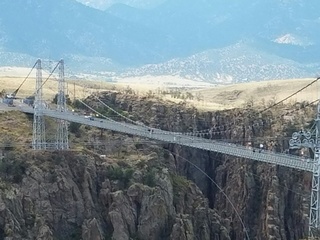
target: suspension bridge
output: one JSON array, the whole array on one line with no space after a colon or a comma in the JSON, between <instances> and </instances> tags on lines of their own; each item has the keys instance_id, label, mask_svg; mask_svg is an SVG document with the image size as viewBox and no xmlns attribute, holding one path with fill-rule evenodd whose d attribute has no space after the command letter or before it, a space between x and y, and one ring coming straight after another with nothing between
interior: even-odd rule
<instances>
[{"instance_id":1,"label":"suspension bridge","mask_svg":"<svg viewBox=\"0 0 320 240\"><path fill-rule=\"evenodd\" d=\"M309 238L318 237L318 233L320 229L320 131L320 105L318 104L315 122L315 134L303 131L295 132L290 142L290 146L293 148L307 147L312 149L314 153L314 158L310 159L306 158L302 161L301 157L295 155L265 151L255 151L242 145L199 137L198 134L174 132L149 127L137 122L132 121L129 123L116 121L108 117L100 118L86 118L82 115L68 111L66 103L66 86L64 74L64 63L61 59L45 81L42 80L42 71L41 60L37 60L33 68L36 68L36 86L34 103L33 107L26 105L21 105L15 108L22 112L34 115L33 126L32 148L35 150L45 150L49 149L64 150L69 150L68 131L68 122L73 122L123 133L180 145L198 149L210 151L271 164L287 167L312 173L312 183L309 222ZM59 69L57 103L56 109L48 109L43 98L43 86L57 68ZM55 142L49 144L46 140L46 136L44 120L44 116L57 119L58 123ZM103 115L98 112L79 99L80 102L101 116ZM99 99L96 100L99 101L109 107ZM315 81L319 80L318 77Z\"/></svg>"}]
</instances>

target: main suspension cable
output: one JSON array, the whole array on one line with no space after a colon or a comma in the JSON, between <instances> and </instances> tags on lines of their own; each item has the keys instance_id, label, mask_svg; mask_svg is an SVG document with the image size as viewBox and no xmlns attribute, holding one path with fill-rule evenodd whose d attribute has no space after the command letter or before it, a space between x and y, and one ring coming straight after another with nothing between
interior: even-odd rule
<instances>
[{"instance_id":1,"label":"main suspension cable","mask_svg":"<svg viewBox=\"0 0 320 240\"><path fill-rule=\"evenodd\" d=\"M28 78L33 70L37 64L37 62L35 62L35 63L25 78L19 86L13 93L13 94L17 94L17 93L22 86Z\"/></svg>"},{"instance_id":2,"label":"main suspension cable","mask_svg":"<svg viewBox=\"0 0 320 240\"><path fill-rule=\"evenodd\" d=\"M320 79L320 77L318 77L318 78L305 86L292 94L278 102L260 111L259 113L262 113L280 104L286 100L292 97L303 90L310 86L316 82Z\"/></svg>"}]
</instances>

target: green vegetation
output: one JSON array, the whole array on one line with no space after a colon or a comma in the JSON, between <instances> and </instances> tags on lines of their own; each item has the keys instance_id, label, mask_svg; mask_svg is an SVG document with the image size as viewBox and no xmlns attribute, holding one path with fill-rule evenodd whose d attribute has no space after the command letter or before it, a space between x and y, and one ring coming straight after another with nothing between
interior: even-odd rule
<instances>
[{"instance_id":1,"label":"green vegetation","mask_svg":"<svg viewBox=\"0 0 320 240\"><path fill-rule=\"evenodd\" d=\"M81 135L80 129L81 125L80 123L72 122L71 122L69 126L69 128L70 132L75 134L76 137L80 137Z\"/></svg>"},{"instance_id":2,"label":"green vegetation","mask_svg":"<svg viewBox=\"0 0 320 240\"><path fill-rule=\"evenodd\" d=\"M1 98L5 97L5 96L7 93L5 89L4 89L0 92L0 96Z\"/></svg>"},{"instance_id":3,"label":"green vegetation","mask_svg":"<svg viewBox=\"0 0 320 240\"><path fill-rule=\"evenodd\" d=\"M177 89L165 90L159 90L158 93L164 96L168 95L172 98L186 100L192 100L196 99L198 101L204 100L202 94L198 92L194 95L190 92L186 91L183 91L183 89L175 88ZM155 94L156 93L151 94L154 96Z\"/></svg>"},{"instance_id":4,"label":"green vegetation","mask_svg":"<svg viewBox=\"0 0 320 240\"><path fill-rule=\"evenodd\" d=\"M150 169L152 170L148 170L144 175L142 180L143 184L147 185L151 187L155 187L156 185L156 170L154 169Z\"/></svg>"},{"instance_id":5,"label":"green vegetation","mask_svg":"<svg viewBox=\"0 0 320 240\"><path fill-rule=\"evenodd\" d=\"M130 168L122 168L117 166L115 167L109 167L107 170L106 177L112 180L116 180L120 181L123 185L124 188L126 188L129 186L130 180L131 179L134 172L134 169Z\"/></svg>"},{"instance_id":6,"label":"green vegetation","mask_svg":"<svg viewBox=\"0 0 320 240\"><path fill-rule=\"evenodd\" d=\"M72 240L78 240L82 238L82 231L81 227L79 227L72 232L71 233L69 239Z\"/></svg>"},{"instance_id":7,"label":"green vegetation","mask_svg":"<svg viewBox=\"0 0 320 240\"><path fill-rule=\"evenodd\" d=\"M163 154L164 159L168 159L170 157L170 153L166 150L165 151L164 149Z\"/></svg>"},{"instance_id":8,"label":"green vegetation","mask_svg":"<svg viewBox=\"0 0 320 240\"><path fill-rule=\"evenodd\" d=\"M66 95L66 104L68 105L72 105L72 102L69 96L70 95ZM52 103L57 104L58 98L58 94L56 94L53 99L52 102Z\"/></svg>"},{"instance_id":9,"label":"green vegetation","mask_svg":"<svg viewBox=\"0 0 320 240\"><path fill-rule=\"evenodd\" d=\"M172 175L170 175L173 187L173 192L174 194L173 199L174 203L176 203L180 197L183 192L184 194L187 190L189 185L189 181L184 177L179 175L170 174Z\"/></svg>"},{"instance_id":10,"label":"green vegetation","mask_svg":"<svg viewBox=\"0 0 320 240\"><path fill-rule=\"evenodd\" d=\"M79 109L86 109L88 108L77 99L76 100L72 102L71 106L74 108Z\"/></svg>"},{"instance_id":11,"label":"green vegetation","mask_svg":"<svg viewBox=\"0 0 320 240\"><path fill-rule=\"evenodd\" d=\"M0 165L0 177L4 180L10 182L16 183L20 183L22 180L24 175L27 168L27 163L24 161L19 159L16 155L12 153L9 153L1 160Z\"/></svg>"}]
</instances>

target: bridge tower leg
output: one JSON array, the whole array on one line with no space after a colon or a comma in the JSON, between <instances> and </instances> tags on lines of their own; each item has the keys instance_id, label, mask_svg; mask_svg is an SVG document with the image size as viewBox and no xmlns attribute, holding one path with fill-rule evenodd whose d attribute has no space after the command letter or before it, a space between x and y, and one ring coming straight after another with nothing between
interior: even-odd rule
<instances>
[{"instance_id":1,"label":"bridge tower leg","mask_svg":"<svg viewBox=\"0 0 320 240\"><path fill-rule=\"evenodd\" d=\"M35 150L41 150L46 149L45 128L44 116L43 113L44 105L42 87L42 70L41 61L42 60L38 59L36 65L37 65L36 70L37 68L36 77L36 88L34 106L34 112L33 129L32 148Z\"/></svg>"},{"instance_id":2,"label":"bridge tower leg","mask_svg":"<svg viewBox=\"0 0 320 240\"><path fill-rule=\"evenodd\" d=\"M316 124L316 137L314 145L314 157L313 174L312 179L311 200L310 204L309 227L309 238L312 239L318 239L320 236L320 194L320 158L320 103L318 103L317 110L317 115L315 120Z\"/></svg>"},{"instance_id":3,"label":"bridge tower leg","mask_svg":"<svg viewBox=\"0 0 320 240\"><path fill-rule=\"evenodd\" d=\"M57 110L60 112L65 112L67 111L66 98L66 91L64 73L64 60L60 60L59 63L59 82L58 87L57 106ZM63 120L58 120L58 127L56 135L56 149L60 150L64 150L69 149L68 134L68 126L67 121Z\"/></svg>"}]
</instances>

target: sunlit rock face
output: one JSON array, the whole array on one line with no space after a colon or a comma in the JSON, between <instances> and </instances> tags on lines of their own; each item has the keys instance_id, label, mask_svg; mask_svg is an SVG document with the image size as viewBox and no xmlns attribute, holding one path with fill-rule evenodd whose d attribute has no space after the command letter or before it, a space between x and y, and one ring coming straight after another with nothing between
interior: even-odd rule
<instances>
[{"instance_id":1,"label":"sunlit rock face","mask_svg":"<svg viewBox=\"0 0 320 240\"><path fill-rule=\"evenodd\" d=\"M251 238L266 239L293 239L305 237L307 233L309 208L311 175L299 171L219 154L215 153L202 151L176 145L165 145L173 154L174 164L166 165L173 171L185 176L194 182L208 199L209 207L215 209L226 222L231 239L242 239L247 233ZM100 97L107 103L121 106L130 113L146 116L143 120L147 125L177 132L189 132L210 129L209 134L200 133L203 137L219 139L239 144L246 145L250 142L250 147L258 147L261 142L267 151L276 151L281 152L288 148L288 142L282 137L290 136L288 122L279 117L283 112L280 108L260 115L252 109L237 109L225 111L209 112L199 112L193 108L188 108L183 104L179 105L173 104L164 104L160 100L155 102L145 98L141 99L131 95L125 95L114 93L106 93ZM313 109L306 109L296 114L296 118L305 117L312 119ZM204 175L199 169L204 172L209 176Z\"/></svg>"},{"instance_id":2,"label":"sunlit rock face","mask_svg":"<svg viewBox=\"0 0 320 240\"><path fill-rule=\"evenodd\" d=\"M310 189L310 174L215 153L188 148L172 144L154 142L110 132L81 126L84 139L109 140L109 145L96 147L87 145L84 149L67 152L34 152L27 150L22 151L19 146L6 151L1 163L0 174L0 238L9 239L129 239L155 240L194 239L244 239L247 235L252 239L300 239L306 236L307 230ZM236 109L225 111L200 112L183 104L173 104L151 97L139 97L133 94L124 94L114 91L101 93L100 99L126 116L148 126L179 132L199 132L203 137L219 139L224 141L256 147L262 142L265 147L264 151L281 151L288 148L287 141L280 137L270 140L270 136L286 136L289 130L284 120L277 117L279 109L261 114L252 109ZM90 105L105 110L92 96L85 100ZM304 118L311 114L307 111L299 112ZM85 143L82 139L77 139L80 145ZM211 129L204 133L203 129Z\"/></svg>"}]
</instances>

